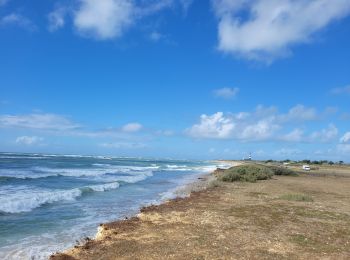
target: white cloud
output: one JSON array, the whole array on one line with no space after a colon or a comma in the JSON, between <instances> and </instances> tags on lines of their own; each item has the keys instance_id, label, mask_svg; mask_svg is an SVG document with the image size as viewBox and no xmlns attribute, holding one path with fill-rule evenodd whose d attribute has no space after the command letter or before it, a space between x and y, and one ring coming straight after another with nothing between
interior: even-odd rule
<instances>
[{"instance_id":1,"label":"white cloud","mask_svg":"<svg viewBox=\"0 0 350 260\"><path fill-rule=\"evenodd\" d=\"M67 11L66 8L62 7L60 7L49 13L48 18L49 23L48 28L51 32L55 31L61 28L65 25L65 16Z\"/></svg>"},{"instance_id":2,"label":"white cloud","mask_svg":"<svg viewBox=\"0 0 350 260\"><path fill-rule=\"evenodd\" d=\"M212 115L202 115L198 123L184 131L189 135L195 138L230 139L235 139L243 141L260 141L265 140L293 142L328 142L337 137L338 130L334 125L330 124L328 128L304 135L304 131L295 126L303 122L310 122L318 119L317 112L314 108L308 108L302 105L297 105L289 110L287 113L279 113L276 107L268 107L258 106L254 112L239 112L234 114L218 112ZM294 126L294 130L289 129Z\"/></svg>"},{"instance_id":3,"label":"white cloud","mask_svg":"<svg viewBox=\"0 0 350 260\"><path fill-rule=\"evenodd\" d=\"M32 21L25 17L21 15L16 13L13 13L0 18L0 26L5 26L14 25L22 28L29 31L33 31L37 30L37 28L35 24Z\"/></svg>"},{"instance_id":4,"label":"white cloud","mask_svg":"<svg viewBox=\"0 0 350 260\"><path fill-rule=\"evenodd\" d=\"M133 133L131 132L136 132L140 131L143 127L141 124L137 123L131 123L127 124L122 127L122 131L124 132Z\"/></svg>"},{"instance_id":5,"label":"white cloud","mask_svg":"<svg viewBox=\"0 0 350 260\"><path fill-rule=\"evenodd\" d=\"M67 118L61 115L51 114L29 114L25 115L0 115L0 127L17 128L22 128L33 129L44 130L59 131L78 129L81 126L75 123L74 123Z\"/></svg>"},{"instance_id":6,"label":"white cloud","mask_svg":"<svg viewBox=\"0 0 350 260\"><path fill-rule=\"evenodd\" d=\"M331 1L327 0L212 0L215 11L219 19L218 31L219 43L218 49L227 53L242 56L249 59L265 60L270 61L276 58L288 55L292 46L302 43L309 43L313 38L314 34L318 32L331 23L344 17L350 13L350 2L347 0L335 0Z\"/></svg>"},{"instance_id":7,"label":"white cloud","mask_svg":"<svg viewBox=\"0 0 350 260\"><path fill-rule=\"evenodd\" d=\"M331 90L331 93L337 95L346 94L350 94L350 86L346 86L346 87L335 88Z\"/></svg>"},{"instance_id":8,"label":"white cloud","mask_svg":"<svg viewBox=\"0 0 350 260\"><path fill-rule=\"evenodd\" d=\"M17 138L16 139L15 143L22 145L34 145L40 143L43 139L43 138L35 136L21 136Z\"/></svg>"},{"instance_id":9,"label":"white cloud","mask_svg":"<svg viewBox=\"0 0 350 260\"><path fill-rule=\"evenodd\" d=\"M223 88L214 90L214 94L217 98L218 97L226 99L231 99L236 96L239 92L239 88L230 88L227 87Z\"/></svg>"},{"instance_id":10,"label":"white cloud","mask_svg":"<svg viewBox=\"0 0 350 260\"><path fill-rule=\"evenodd\" d=\"M99 145L102 147L112 149L139 149L147 147L148 146L142 143L138 143L120 142L114 142L112 143L103 143Z\"/></svg>"},{"instance_id":11,"label":"white cloud","mask_svg":"<svg viewBox=\"0 0 350 260\"><path fill-rule=\"evenodd\" d=\"M221 112L218 112L212 115L201 115L199 123L186 130L186 133L193 137L198 138L226 139L230 138L244 140L260 140L270 138L280 126L274 122L272 117L269 116L258 119L256 118L256 114L243 113L239 113L236 115L225 115ZM260 112L261 108L256 110Z\"/></svg>"},{"instance_id":12,"label":"white cloud","mask_svg":"<svg viewBox=\"0 0 350 260\"><path fill-rule=\"evenodd\" d=\"M212 138L223 139L231 137L232 133L235 128L235 126L232 119L224 116L223 112L218 112L210 116L206 115L205 114L201 115L199 124L194 124L191 128L187 130L187 133L193 137L198 138Z\"/></svg>"},{"instance_id":13,"label":"white cloud","mask_svg":"<svg viewBox=\"0 0 350 260\"><path fill-rule=\"evenodd\" d=\"M138 20L146 16L152 15L164 9L172 6L174 0L157 0L136 2L132 0L79 0L79 5L74 14L74 27L83 35L102 40L117 38L119 37Z\"/></svg>"},{"instance_id":14,"label":"white cloud","mask_svg":"<svg viewBox=\"0 0 350 260\"><path fill-rule=\"evenodd\" d=\"M285 135L282 135L280 139L283 141L292 142L298 142L302 141L302 140L304 136L304 132L300 129L295 129L289 133Z\"/></svg>"},{"instance_id":15,"label":"white cloud","mask_svg":"<svg viewBox=\"0 0 350 260\"><path fill-rule=\"evenodd\" d=\"M280 119L283 121L310 121L317 120L318 118L316 109L312 108L305 107L305 106L300 104L293 107L289 110L287 114L281 116Z\"/></svg>"},{"instance_id":16,"label":"white cloud","mask_svg":"<svg viewBox=\"0 0 350 260\"><path fill-rule=\"evenodd\" d=\"M328 142L334 140L338 135L338 130L335 125L331 124L325 129L323 129L320 131L313 132L310 136L311 141L322 142Z\"/></svg>"},{"instance_id":17,"label":"white cloud","mask_svg":"<svg viewBox=\"0 0 350 260\"><path fill-rule=\"evenodd\" d=\"M75 27L83 34L100 39L109 39L121 36L125 29L129 27L133 23L134 15L134 2L130 0L80 0L80 4L79 9L75 12L74 23Z\"/></svg>"},{"instance_id":18,"label":"white cloud","mask_svg":"<svg viewBox=\"0 0 350 260\"><path fill-rule=\"evenodd\" d=\"M340 142L345 144L346 143L350 143L350 132L347 132L341 137Z\"/></svg>"}]
</instances>

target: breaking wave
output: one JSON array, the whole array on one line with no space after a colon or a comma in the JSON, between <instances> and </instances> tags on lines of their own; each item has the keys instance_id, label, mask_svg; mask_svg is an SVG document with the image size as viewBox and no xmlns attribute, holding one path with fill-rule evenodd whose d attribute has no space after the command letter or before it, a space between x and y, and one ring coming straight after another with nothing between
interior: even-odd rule
<instances>
[{"instance_id":1,"label":"breaking wave","mask_svg":"<svg viewBox=\"0 0 350 260\"><path fill-rule=\"evenodd\" d=\"M120 184L119 182L114 182L110 183L85 186L84 187L67 190L59 190L33 189L32 187L26 186L17 187L13 186L3 186L0 195L0 213L16 213L29 212L36 208L40 207L44 205L62 201L73 201L87 193L96 192L103 192L113 190L119 188ZM142 179L141 178L137 179L124 180L122 181L134 183Z\"/></svg>"}]
</instances>

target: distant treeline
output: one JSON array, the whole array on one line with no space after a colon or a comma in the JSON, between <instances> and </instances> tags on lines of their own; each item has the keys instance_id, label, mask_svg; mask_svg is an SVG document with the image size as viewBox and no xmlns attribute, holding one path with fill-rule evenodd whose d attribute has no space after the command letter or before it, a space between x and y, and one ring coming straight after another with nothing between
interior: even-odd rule
<instances>
[{"instance_id":1,"label":"distant treeline","mask_svg":"<svg viewBox=\"0 0 350 260\"><path fill-rule=\"evenodd\" d=\"M316 161L318 160L311 161L313 160L305 160L295 161L287 159L285 160L280 161L276 160L266 160L265 163L289 163L294 164L292 163L305 164L309 164L326 165L324 164L331 165L337 164L339 165L343 165L344 163L344 161L333 162L333 161L324 160Z\"/></svg>"}]
</instances>

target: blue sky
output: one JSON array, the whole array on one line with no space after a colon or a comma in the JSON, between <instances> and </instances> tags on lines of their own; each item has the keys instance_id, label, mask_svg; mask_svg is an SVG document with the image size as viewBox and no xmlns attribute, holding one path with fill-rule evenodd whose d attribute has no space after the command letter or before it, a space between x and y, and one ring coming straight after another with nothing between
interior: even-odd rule
<instances>
[{"instance_id":1,"label":"blue sky","mask_svg":"<svg viewBox=\"0 0 350 260\"><path fill-rule=\"evenodd\" d=\"M350 161L350 2L346 0L211 0L137 0L110 0L38 1L0 0L0 150L4 152L28 152L209 159L224 158L240 159L250 152L258 159L322 159Z\"/></svg>"}]
</instances>

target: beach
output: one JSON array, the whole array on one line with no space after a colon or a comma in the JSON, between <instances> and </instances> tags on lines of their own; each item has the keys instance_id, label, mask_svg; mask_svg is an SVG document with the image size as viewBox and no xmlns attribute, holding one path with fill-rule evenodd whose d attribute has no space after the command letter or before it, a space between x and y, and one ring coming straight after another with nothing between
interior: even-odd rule
<instances>
[{"instance_id":1,"label":"beach","mask_svg":"<svg viewBox=\"0 0 350 260\"><path fill-rule=\"evenodd\" d=\"M193 187L200 187L189 196L170 200L162 204L145 207L135 217L100 225L95 239L88 238L82 243L64 252L53 255L50 259L195 259L349 259L350 255L350 171L348 166L338 166L333 168L319 167L310 174L298 171L299 176L273 176L272 179L255 183L238 182L230 183L213 181L214 175L201 177Z\"/></svg>"},{"instance_id":2,"label":"beach","mask_svg":"<svg viewBox=\"0 0 350 260\"><path fill-rule=\"evenodd\" d=\"M81 241L86 237L94 237L99 224L119 220L136 215L141 207L157 204L173 198L187 196L194 189L200 189L204 184L200 183L190 189L187 184L202 178L216 168L216 162L162 159L131 158L96 156L65 155L0 153L0 259L47 259L51 254L74 246L77 241Z\"/></svg>"}]
</instances>

